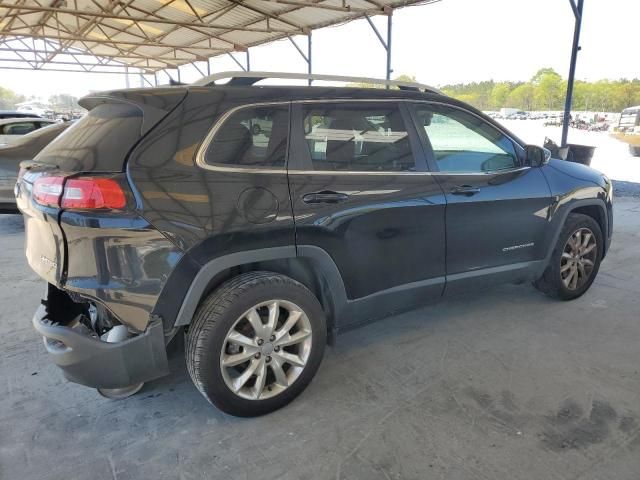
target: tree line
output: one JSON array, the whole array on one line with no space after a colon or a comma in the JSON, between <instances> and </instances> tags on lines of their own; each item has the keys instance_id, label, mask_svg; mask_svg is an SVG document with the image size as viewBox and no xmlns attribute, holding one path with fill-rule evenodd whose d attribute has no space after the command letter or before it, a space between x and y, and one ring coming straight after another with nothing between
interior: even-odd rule
<instances>
[{"instance_id":1,"label":"tree line","mask_svg":"<svg viewBox=\"0 0 640 480\"><path fill-rule=\"evenodd\" d=\"M445 94L471 104L482 110L498 110L503 107L518 108L527 111L538 110L555 111L563 110L566 91L566 81L551 68L542 68L527 82L496 82L492 80L441 86L441 89ZM574 85L573 110L612 112L619 112L625 108L640 104L640 79L601 80L592 82L577 80ZM17 103L24 101L25 97L0 86L0 109L13 109ZM77 108L77 98L66 94L53 95L49 100L54 108ZM395 80L416 81L415 77L400 74ZM356 83L349 86L366 87L371 86L363 83Z\"/></svg>"},{"instance_id":2,"label":"tree line","mask_svg":"<svg viewBox=\"0 0 640 480\"><path fill-rule=\"evenodd\" d=\"M527 82L496 82L492 80L443 86L441 90L448 95L473 105L482 110L498 110L503 107L518 108L527 111L538 110L551 111L564 110L567 81L551 68L542 68ZM640 104L640 79L636 78L632 80L625 79L590 82L578 80L574 83L572 110L611 112L618 112L625 108Z\"/></svg>"},{"instance_id":3,"label":"tree line","mask_svg":"<svg viewBox=\"0 0 640 480\"><path fill-rule=\"evenodd\" d=\"M17 104L27 100L31 100L35 97L28 98L9 89L0 86L0 110L11 110L15 109ZM65 110L78 109L77 98L68 94L57 94L49 97L49 103L54 110Z\"/></svg>"}]
</instances>

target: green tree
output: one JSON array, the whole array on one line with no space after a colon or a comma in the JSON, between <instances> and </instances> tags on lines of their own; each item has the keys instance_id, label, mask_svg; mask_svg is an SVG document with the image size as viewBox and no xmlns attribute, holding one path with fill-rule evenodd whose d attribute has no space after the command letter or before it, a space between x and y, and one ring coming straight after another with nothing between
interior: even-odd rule
<instances>
[{"instance_id":1,"label":"green tree","mask_svg":"<svg viewBox=\"0 0 640 480\"><path fill-rule=\"evenodd\" d=\"M535 75L531 78L531 82L534 86L538 86L543 78L548 75L550 75L554 77L561 78L561 77L554 69L549 67L541 68L534 74Z\"/></svg>"},{"instance_id":2,"label":"green tree","mask_svg":"<svg viewBox=\"0 0 640 480\"><path fill-rule=\"evenodd\" d=\"M461 101L475 106L479 108L481 108L478 106L480 102L478 96L478 95L471 93L467 94L458 94L455 98Z\"/></svg>"},{"instance_id":3,"label":"green tree","mask_svg":"<svg viewBox=\"0 0 640 480\"><path fill-rule=\"evenodd\" d=\"M594 106L593 91L592 85L590 83L578 80L576 80L574 84L572 107L572 109L577 110L588 110Z\"/></svg>"},{"instance_id":4,"label":"green tree","mask_svg":"<svg viewBox=\"0 0 640 480\"><path fill-rule=\"evenodd\" d=\"M9 89L0 86L0 109L14 109L16 104L21 102L24 100L24 96L18 94Z\"/></svg>"},{"instance_id":5,"label":"green tree","mask_svg":"<svg viewBox=\"0 0 640 480\"><path fill-rule=\"evenodd\" d=\"M595 110L604 112L613 110L613 93L610 82L606 80L601 80L594 83L591 87L593 92L594 106L588 108Z\"/></svg>"},{"instance_id":6,"label":"green tree","mask_svg":"<svg viewBox=\"0 0 640 480\"><path fill-rule=\"evenodd\" d=\"M636 80L632 81L625 80L621 80L614 85L613 85L614 109L617 110L621 110L628 107L640 104L640 81Z\"/></svg>"},{"instance_id":7,"label":"green tree","mask_svg":"<svg viewBox=\"0 0 640 480\"><path fill-rule=\"evenodd\" d=\"M531 83L534 85L536 98L537 102L547 110L556 110L561 108L561 102L566 88L562 80L561 76L551 69L541 69L534 76Z\"/></svg>"},{"instance_id":8,"label":"green tree","mask_svg":"<svg viewBox=\"0 0 640 480\"><path fill-rule=\"evenodd\" d=\"M67 94L56 94L49 97L49 102L55 110L70 110L79 108L77 101L78 101L77 97Z\"/></svg>"},{"instance_id":9,"label":"green tree","mask_svg":"<svg viewBox=\"0 0 640 480\"><path fill-rule=\"evenodd\" d=\"M479 82L473 82L469 84L465 84L445 85L441 90L448 95L454 98L470 103L480 109L486 109L490 107L491 102L490 98L495 82L491 80L487 81ZM467 99L471 99L473 101L465 100Z\"/></svg>"},{"instance_id":10,"label":"green tree","mask_svg":"<svg viewBox=\"0 0 640 480\"><path fill-rule=\"evenodd\" d=\"M493 109L498 110L503 107L506 106L507 100L512 90L511 84L502 82L495 84L491 91L490 98L490 104Z\"/></svg>"},{"instance_id":11,"label":"green tree","mask_svg":"<svg viewBox=\"0 0 640 480\"><path fill-rule=\"evenodd\" d=\"M399 81L409 82L413 82L413 83L417 82L416 77L411 75L406 74L402 74L393 79Z\"/></svg>"},{"instance_id":12,"label":"green tree","mask_svg":"<svg viewBox=\"0 0 640 480\"><path fill-rule=\"evenodd\" d=\"M535 106L534 102L535 98L535 87L530 83L526 83L520 85L513 90L509 95L506 102L507 106L524 110L529 111L533 110Z\"/></svg>"}]
</instances>

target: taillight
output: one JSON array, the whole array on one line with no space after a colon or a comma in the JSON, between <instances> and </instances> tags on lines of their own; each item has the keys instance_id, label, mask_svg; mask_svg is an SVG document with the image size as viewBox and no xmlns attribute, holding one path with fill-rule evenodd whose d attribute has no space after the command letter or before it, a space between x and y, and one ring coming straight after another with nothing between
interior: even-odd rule
<instances>
[{"instance_id":1,"label":"taillight","mask_svg":"<svg viewBox=\"0 0 640 480\"><path fill-rule=\"evenodd\" d=\"M118 182L110 178L88 177L69 178L65 182L63 176L42 176L35 179L33 190L33 200L42 205L74 209L123 209L126 205L126 195Z\"/></svg>"},{"instance_id":2,"label":"taillight","mask_svg":"<svg viewBox=\"0 0 640 480\"><path fill-rule=\"evenodd\" d=\"M61 207L65 208L82 209L120 209L126 206L126 197L123 190L116 180L108 178L82 177L67 180L65 185L61 203Z\"/></svg>"},{"instance_id":3,"label":"taillight","mask_svg":"<svg viewBox=\"0 0 640 480\"><path fill-rule=\"evenodd\" d=\"M58 207L60 198L62 193L64 177L58 176L40 176L35 181L33 185L33 191L32 195L34 200L41 205Z\"/></svg>"}]
</instances>

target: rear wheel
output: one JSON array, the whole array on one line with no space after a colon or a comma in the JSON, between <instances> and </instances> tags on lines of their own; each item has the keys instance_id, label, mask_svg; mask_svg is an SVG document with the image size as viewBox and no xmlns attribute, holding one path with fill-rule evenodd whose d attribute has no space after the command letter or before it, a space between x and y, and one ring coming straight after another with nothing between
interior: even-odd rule
<instances>
[{"instance_id":1,"label":"rear wheel","mask_svg":"<svg viewBox=\"0 0 640 480\"><path fill-rule=\"evenodd\" d=\"M603 249L603 237L599 224L590 216L574 213L569 215L560 235L549 264L542 277L534 282L535 287L548 295L565 300L570 300L578 297L585 293L593 282L597 274L602 257Z\"/></svg>"},{"instance_id":2,"label":"rear wheel","mask_svg":"<svg viewBox=\"0 0 640 480\"><path fill-rule=\"evenodd\" d=\"M196 386L209 401L225 412L239 416L257 416L280 408L290 402L310 383L320 364L326 339L326 328L323 311L315 296L303 285L285 276L267 272L251 272L231 279L209 295L198 308L186 338L186 359L190 375Z\"/></svg>"}]
</instances>

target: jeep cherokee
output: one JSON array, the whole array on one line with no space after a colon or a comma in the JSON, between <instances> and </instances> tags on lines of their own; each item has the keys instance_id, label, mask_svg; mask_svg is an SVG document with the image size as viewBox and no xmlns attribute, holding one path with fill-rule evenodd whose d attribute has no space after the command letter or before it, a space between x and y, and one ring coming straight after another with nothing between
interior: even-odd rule
<instances>
[{"instance_id":1,"label":"jeep cherokee","mask_svg":"<svg viewBox=\"0 0 640 480\"><path fill-rule=\"evenodd\" d=\"M527 145L497 122L470 106L424 86L399 82L394 89L334 87L257 86L258 80L275 75L251 73L214 75L190 86L123 90L90 95L79 102L89 113L22 167L15 193L25 221L27 262L47 283L46 294L32 321L52 358L69 380L95 388L108 397L123 397L136 392L144 383L168 373L166 347L173 338L184 334L186 362L193 382L206 398L225 412L241 416L261 415L288 404L309 384L320 364L324 348L337 332L453 294L500 282L532 281L539 290L565 301L581 296L592 284L612 237L612 185L605 176L584 165L552 159L542 147ZM214 82L224 76L233 78L223 85Z\"/></svg>"}]
</instances>

